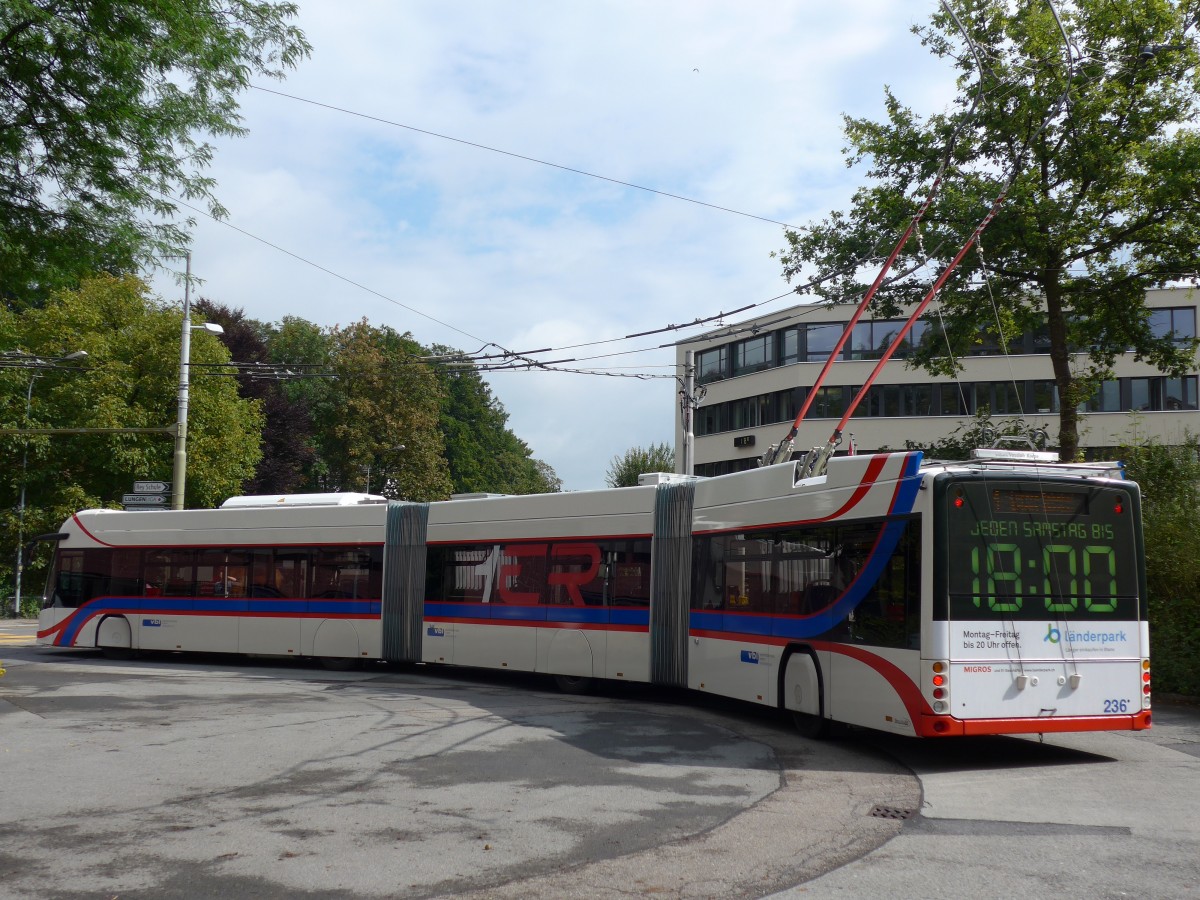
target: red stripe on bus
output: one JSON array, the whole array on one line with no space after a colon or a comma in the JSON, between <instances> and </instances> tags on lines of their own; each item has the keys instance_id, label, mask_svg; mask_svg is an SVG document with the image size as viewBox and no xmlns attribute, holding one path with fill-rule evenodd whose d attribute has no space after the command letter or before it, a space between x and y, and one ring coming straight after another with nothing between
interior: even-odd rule
<instances>
[{"instance_id":1,"label":"red stripe on bus","mask_svg":"<svg viewBox=\"0 0 1200 900\"><path fill-rule=\"evenodd\" d=\"M893 663L864 649L852 645L818 640L799 640L791 637L750 635L695 629L690 629L689 635L746 644L765 644L773 646L784 646L792 644L803 644L816 650L837 653L864 663L880 674L896 693L914 723L922 716L933 716L933 710L919 688L906 673Z\"/></svg>"}]
</instances>

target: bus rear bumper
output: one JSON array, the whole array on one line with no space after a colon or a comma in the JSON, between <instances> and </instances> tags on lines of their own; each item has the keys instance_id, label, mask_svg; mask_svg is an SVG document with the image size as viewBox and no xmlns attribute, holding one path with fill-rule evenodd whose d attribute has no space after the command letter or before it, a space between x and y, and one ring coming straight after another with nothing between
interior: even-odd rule
<instances>
[{"instance_id":1,"label":"bus rear bumper","mask_svg":"<svg viewBox=\"0 0 1200 900\"><path fill-rule=\"evenodd\" d=\"M1147 709L1132 715L1112 716L1050 717L1016 719L975 719L965 720L947 716L923 715L915 721L917 736L932 737L1102 731L1140 731L1151 727L1151 710Z\"/></svg>"}]
</instances>

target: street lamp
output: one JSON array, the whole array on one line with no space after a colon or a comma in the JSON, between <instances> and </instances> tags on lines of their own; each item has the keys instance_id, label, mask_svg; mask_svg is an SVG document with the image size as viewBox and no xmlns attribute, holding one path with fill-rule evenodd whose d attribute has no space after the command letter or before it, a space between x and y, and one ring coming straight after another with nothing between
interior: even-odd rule
<instances>
[{"instance_id":1,"label":"street lamp","mask_svg":"<svg viewBox=\"0 0 1200 900\"><path fill-rule=\"evenodd\" d=\"M370 462L365 467L365 475L366 481L364 493L370 494L371 468ZM383 452L399 452L405 450L405 445L401 444L385 449ZM385 490L387 477L385 472L384 483L380 490Z\"/></svg>"},{"instance_id":2,"label":"street lamp","mask_svg":"<svg viewBox=\"0 0 1200 900\"><path fill-rule=\"evenodd\" d=\"M59 363L79 360L88 357L87 351L75 351L60 357L46 358L15 352L10 352L3 354L4 367L18 367L33 369L28 385L24 419L24 426L28 429L31 412L32 394L36 378L40 376L41 370L63 368ZM19 617L21 608L23 557L23 527L26 504L26 495L28 440L27 435L24 441L18 511L17 555L16 559L13 612L13 617Z\"/></svg>"},{"instance_id":3,"label":"street lamp","mask_svg":"<svg viewBox=\"0 0 1200 900\"><path fill-rule=\"evenodd\" d=\"M183 312L176 431L176 439L173 463L172 496L172 509L181 511L184 507L186 468L186 449L189 394L190 336L193 329L218 334L224 333L223 328L215 322L192 326L190 317L191 252L186 255L185 290Z\"/></svg>"}]
</instances>

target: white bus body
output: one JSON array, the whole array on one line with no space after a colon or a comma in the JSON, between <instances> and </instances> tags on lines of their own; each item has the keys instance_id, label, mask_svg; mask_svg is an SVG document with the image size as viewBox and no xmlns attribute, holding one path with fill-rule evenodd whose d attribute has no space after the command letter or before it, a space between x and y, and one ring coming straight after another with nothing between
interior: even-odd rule
<instances>
[{"instance_id":1,"label":"white bus body","mask_svg":"<svg viewBox=\"0 0 1200 900\"><path fill-rule=\"evenodd\" d=\"M1137 488L1111 466L1074 466L1000 458L961 463L923 463L919 452L835 458L820 477L798 480L795 462L709 479L673 479L617 490L405 504L356 499L245 498L216 510L77 513L61 529L39 625L39 644L59 647L240 653L350 660L393 660L541 672L573 679L597 678L678 685L793 711L808 724L836 721L917 736L1144 728L1150 725L1148 637Z\"/></svg>"}]
</instances>

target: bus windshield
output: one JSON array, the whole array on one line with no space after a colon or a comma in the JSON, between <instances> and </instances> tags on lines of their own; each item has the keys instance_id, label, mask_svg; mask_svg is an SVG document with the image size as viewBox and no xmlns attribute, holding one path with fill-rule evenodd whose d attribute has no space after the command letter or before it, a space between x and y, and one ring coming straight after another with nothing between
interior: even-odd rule
<instances>
[{"instance_id":1,"label":"bus windshield","mask_svg":"<svg viewBox=\"0 0 1200 900\"><path fill-rule=\"evenodd\" d=\"M1129 488L988 479L953 483L945 493L945 545L950 619L983 620L1041 619L1048 616L1111 621L1139 619L1136 525L1137 506Z\"/></svg>"}]
</instances>

